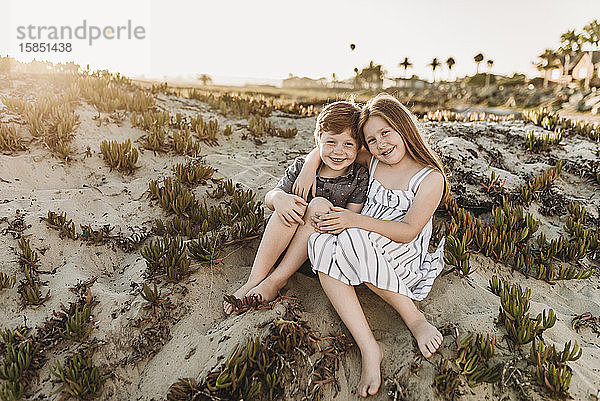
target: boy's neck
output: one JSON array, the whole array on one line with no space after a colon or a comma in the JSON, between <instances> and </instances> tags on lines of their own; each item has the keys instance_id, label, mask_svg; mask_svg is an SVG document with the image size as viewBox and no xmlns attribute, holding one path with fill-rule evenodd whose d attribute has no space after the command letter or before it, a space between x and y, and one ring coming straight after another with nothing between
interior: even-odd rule
<instances>
[{"instance_id":1,"label":"boy's neck","mask_svg":"<svg viewBox=\"0 0 600 401\"><path fill-rule=\"evenodd\" d=\"M321 161L320 168L318 173L318 177L319 176L323 178L333 178L341 176L347 173L348 170L351 166L346 167L344 170L336 170L330 169L327 165L322 162Z\"/></svg>"}]
</instances>

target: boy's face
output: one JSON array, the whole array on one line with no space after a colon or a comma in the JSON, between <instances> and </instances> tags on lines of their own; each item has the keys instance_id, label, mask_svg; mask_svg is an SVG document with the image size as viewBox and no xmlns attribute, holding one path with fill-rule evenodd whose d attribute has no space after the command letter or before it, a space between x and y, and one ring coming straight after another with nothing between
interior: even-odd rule
<instances>
[{"instance_id":1,"label":"boy's face","mask_svg":"<svg viewBox=\"0 0 600 401\"><path fill-rule=\"evenodd\" d=\"M333 170L338 171L344 170L348 167L355 161L358 151L358 143L351 135L351 129L348 128L337 135L329 132L323 132L317 142L319 149L321 159L326 166Z\"/></svg>"}]
</instances>

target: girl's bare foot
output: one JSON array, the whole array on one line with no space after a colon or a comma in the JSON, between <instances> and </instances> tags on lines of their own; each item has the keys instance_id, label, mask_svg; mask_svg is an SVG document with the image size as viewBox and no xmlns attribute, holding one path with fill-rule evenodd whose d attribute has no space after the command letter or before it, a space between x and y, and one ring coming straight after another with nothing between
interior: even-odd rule
<instances>
[{"instance_id":1,"label":"girl's bare foot","mask_svg":"<svg viewBox=\"0 0 600 401\"><path fill-rule=\"evenodd\" d=\"M266 302L271 301L277 297L279 290L286 284L280 285L274 282L270 277L268 277L260 283L249 291L246 295L249 296L253 295L258 297L262 300Z\"/></svg>"},{"instance_id":2,"label":"girl's bare foot","mask_svg":"<svg viewBox=\"0 0 600 401\"><path fill-rule=\"evenodd\" d=\"M428 322L421 313L421 317L407 325L417 341L420 350L424 357L428 358L432 356L440 346L443 340L442 334L432 325Z\"/></svg>"},{"instance_id":3,"label":"girl's bare foot","mask_svg":"<svg viewBox=\"0 0 600 401\"><path fill-rule=\"evenodd\" d=\"M251 288L252 289L255 285L252 283L246 283L236 291L232 294L234 296L239 299L241 299L247 295ZM226 315L230 315L233 311L233 307L229 302L225 301L223 301L223 308L224 312Z\"/></svg>"},{"instance_id":4,"label":"girl's bare foot","mask_svg":"<svg viewBox=\"0 0 600 401\"><path fill-rule=\"evenodd\" d=\"M381 384L380 367L383 357L383 353L378 343L375 343L371 349L367 350L361 350L362 362L362 368L360 381L357 387L358 394L363 397L376 394Z\"/></svg>"}]
</instances>

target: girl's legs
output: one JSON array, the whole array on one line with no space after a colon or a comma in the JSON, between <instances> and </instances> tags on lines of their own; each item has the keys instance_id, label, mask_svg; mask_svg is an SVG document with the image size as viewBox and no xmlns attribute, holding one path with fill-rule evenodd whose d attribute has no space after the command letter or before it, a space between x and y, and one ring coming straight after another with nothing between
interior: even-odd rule
<instances>
[{"instance_id":1,"label":"girl's legs","mask_svg":"<svg viewBox=\"0 0 600 401\"><path fill-rule=\"evenodd\" d=\"M324 291L340 317L352 335L360 350L362 361L362 367L361 378L357 388L358 394L363 397L375 394L378 390L381 383L380 372L380 367L383 356L382 350L375 339L366 319L353 287L320 272L319 273L319 278Z\"/></svg>"},{"instance_id":2,"label":"girl's legs","mask_svg":"<svg viewBox=\"0 0 600 401\"><path fill-rule=\"evenodd\" d=\"M381 289L369 283L365 283L369 288L383 299L395 309L401 316L407 326L417 341L421 353L427 358L431 357L442 343L443 337L441 333L432 325L428 322L422 312L417 309L413 301L407 296L391 291Z\"/></svg>"},{"instance_id":3,"label":"girl's legs","mask_svg":"<svg viewBox=\"0 0 600 401\"><path fill-rule=\"evenodd\" d=\"M304 218L305 224L299 226L282 260L272 273L247 293L247 295L255 295L260 296L263 300L268 301L275 299L280 289L284 287L289 279L298 269L307 258L309 253L307 252L309 236L315 232L310 219L315 213L327 213L333 205L329 200L321 197L316 197L309 202Z\"/></svg>"},{"instance_id":4,"label":"girl's legs","mask_svg":"<svg viewBox=\"0 0 600 401\"><path fill-rule=\"evenodd\" d=\"M290 227L285 226L275 212L271 216L266 226L255 258L253 264L249 278L245 284L232 294L236 297L240 299L247 295L248 291L260 283L266 277L278 258L290 242L299 225L295 224ZM225 314L231 314L233 307L228 302L224 302L223 306Z\"/></svg>"}]
</instances>

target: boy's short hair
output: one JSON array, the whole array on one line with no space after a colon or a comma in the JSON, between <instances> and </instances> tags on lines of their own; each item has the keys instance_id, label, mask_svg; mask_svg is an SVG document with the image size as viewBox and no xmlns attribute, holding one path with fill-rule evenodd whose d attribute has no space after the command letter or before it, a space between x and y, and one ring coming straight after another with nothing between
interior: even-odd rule
<instances>
[{"instance_id":1,"label":"boy's short hair","mask_svg":"<svg viewBox=\"0 0 600 401\"><path fill-rule=\"evenodd\" d=\"M349 127L352 138L356 140L359 146L361 141L357 127L361 109L358 105L350 101L338 101L329 104L322 109L317 118L314 134L316 142L320 139L322 132L329 132L338 135Z\"/></svg>"}]
</instances>

